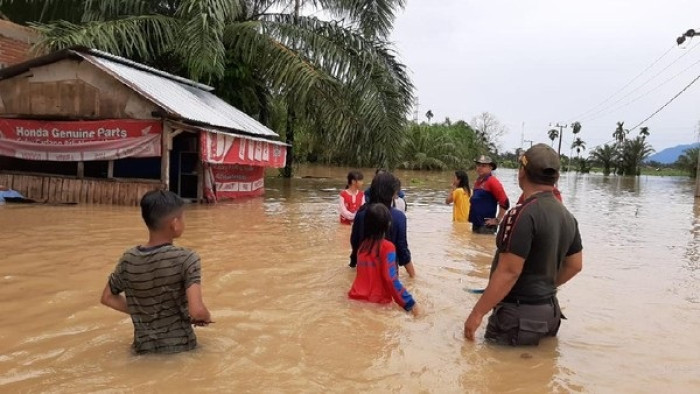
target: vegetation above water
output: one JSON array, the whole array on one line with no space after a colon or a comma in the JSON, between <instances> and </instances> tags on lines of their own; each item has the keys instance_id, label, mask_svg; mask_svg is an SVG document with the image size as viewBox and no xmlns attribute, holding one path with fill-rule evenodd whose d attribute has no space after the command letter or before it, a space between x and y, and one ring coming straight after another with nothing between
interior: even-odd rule
<instances>
[{"instance_id":1,"label":"vegetation above water","mask_svg":"<svg viewBox=\"0 0 700 394\"><path fill-rule=\"evenodd\" d=\"M393 143L402 139L413 98L413 85L388 39L396 14L405 4L405 0L286 0L177 0L155 1L129 0L0 0L0 16L38 29L42 35L37 48L55 50L80 45L99 49L212 85L219 96L282 135L288 143L296 147L297 133L303 129L309 139L325 146L332 152L344 152L356 164L388 166L399 159L399 146ZM292 160L300 155L289 154L285 176L291 176Z\"/></svg>"},{"instance_id":2,"label":"vegetation above water","mask_svg":"<svg viewBox=\"0 0 700 394\"><path fill-rule=\"evenodd\" d=\"M277 132L292 146L283 175L291 176L294 161L363 167L381 167L426 170L469 169L478 154L490 154L504 167L517 167L517 152L498 153L498 139L506 130L491 113L484 112L470 122L446 120L434 123L432 109L426 112L427 122L406 121L413 102L413 85L388 39L396 13L406 4L404 0L176 0L146 2L139 0L0 0L0 17L35 27L42 35L36 49L53 50L79 45L100 49L213 85L219 96ZM654 150L646 140L650 130L644 126L633 139L620 121L613 134L615 142L592 148L587 158L581 155L588 148L581 135L582 123L575 122L570 125L559 125L545 133L553 145L558 138L560 150L564 128L570 129L575 137L570 149L576 150L576 157L561 156L563 169L585 172L599 167L604 174L638 175L646 171L644 162ZM667 167L695 176L698 150L690 149L672 166L652 165L650 173L668 173Z\"/></svg>"}]
</instances>

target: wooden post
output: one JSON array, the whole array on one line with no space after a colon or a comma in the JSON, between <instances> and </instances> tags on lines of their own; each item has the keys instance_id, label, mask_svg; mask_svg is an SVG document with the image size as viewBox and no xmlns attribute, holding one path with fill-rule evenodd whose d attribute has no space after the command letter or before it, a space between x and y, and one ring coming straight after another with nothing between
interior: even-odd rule
<instances>
[{"instance_id":1,"label":"wooden post","mask_svg":"<svg viewBox=\"0 0 700 394\"><path fill-rule=\"evenodd\" d=\"M83 179L84 177L84 161L79 161L77 164L77 178L79 179Z\"/></svg>"},{"instance_id":2,"label":"wooden post","mask_svg":"<svg viewBox=\"0 0 700 394\"><path fill-rule=\"evenodd\" d=\"M169 158L170 148L170 126L164 124L161 143L161 181L165 189L169 190L170 187L169 182L170 162Z\"/></svg>"},{"instance_id":3,"label":"wooden post","mask_svg":"<svg viewBox=\"0 0 700 394\"><path fill-rule=\"evenodd\" d=\"M204 198L203 194L204 180L204 168L202 160L202 150L203 148L201 142L200 144L201 139L197 138L197 155L198 153L196 172L197 170L197 199L199 203L202 203ZM204 131L200 131L200 133L204 133Z\"/></svg>"},{"instance_id":4,"label":"wooden post","mask_svg":"<svg viewBox=\"0 0 700 394\"><path fill-rule=\"evenodd\" d=\"M113 178L114 162L115 161L112 160L108 161L107 177L108 179L112 179Z\"/></svg>"},{"instance_id":5,"label":"wooden post","mask_svg":"<svg viewBox=\"0 0 700 394\"><path fill-rule=\"evenodd\" d=\"M695 194L695 198L700 197L700 151L698 154L698 158L696 170L696 181Z\"/></svg>"}]
</instances>

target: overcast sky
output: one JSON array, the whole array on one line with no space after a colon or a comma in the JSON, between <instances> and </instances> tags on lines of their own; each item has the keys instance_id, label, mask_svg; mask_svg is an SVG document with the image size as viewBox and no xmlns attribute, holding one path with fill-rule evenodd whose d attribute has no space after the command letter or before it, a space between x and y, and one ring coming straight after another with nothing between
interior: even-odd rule
<instances>
[{"instance_id":1,"label":"overcast sky","mask_svg":"<svg viewBox=\"0 0 700 394\"><path fill-rule=\"evenodd\" d=\"M501 139L503 149L512 150L520 145L523 121L526 140L549 143L547 132L550 123L581 121L583 127L580 135L589 148L610 141L617 121L624 121L627 128L632 127L650 115L700 74L700 36L679 47L675 45L676 38L691 27L700 31L700 0L596 0L578 1L556 0L408 0L406 9L398 15L392 37L402 61L409 67L419 101L419 120L425 120L425 113L429 108L440 122L446 117L468 120L482 111L491 112L508 127L509 133ZM649 141L658 152L666 147L697 141L696 126L700 120L700 80L646 124L652 132ZM562 151L567 153L572 140L570 129L566 129ZM626 89L620 90L641 73ZM642 72L659 59L654 66Z\"/></svg>"}]
</instances>

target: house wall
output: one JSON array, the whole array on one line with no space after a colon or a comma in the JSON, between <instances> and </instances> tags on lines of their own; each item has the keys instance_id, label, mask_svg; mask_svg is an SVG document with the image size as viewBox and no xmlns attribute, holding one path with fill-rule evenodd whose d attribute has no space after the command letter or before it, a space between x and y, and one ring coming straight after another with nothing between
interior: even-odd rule
<instances>
[{"instance_id":1,"label":"house wall","mask_svg":"<svg viewBox=\"0 0 700 394\"><path fill-rule=\"evenodd\" d=\"M6 67L10 65L22 62L33 57L31 51L31 47L36 41L38 37L38 33L30 28L18 25L8 21L0 20L0 68Z\"/></svg>"},{"instance_id":2,"label":"house wall","mask_svg":"<svg viewBox=\"0 0 700 394\"><path fill-rule=\"evenodd\" d=\"M163 189L164 185L159 181L151 181L80 179L68 177L37 175L0 173L0 184L17 191L25 197L39 202L56 203L108 204L137 206L143 194L151 190Z\"/></svg>"},{"instance_id":3,"label":"house wall","mask_svg":"<svg viewBox=\"0 0 700 394\"><path fill-rule=\"evenodd\" d=\"M33 68L22 74L0 81L0 116L12 117L70 119L153 119L152 112L158 108L120 82L86 61L77 59L64 59L54 63Z\"/></svg>"}]
</instances>

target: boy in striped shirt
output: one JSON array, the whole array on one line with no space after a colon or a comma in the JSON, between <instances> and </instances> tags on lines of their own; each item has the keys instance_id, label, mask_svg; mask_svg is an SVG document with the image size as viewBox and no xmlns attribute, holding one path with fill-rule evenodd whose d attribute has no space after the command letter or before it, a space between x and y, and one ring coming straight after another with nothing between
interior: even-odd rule
<instances>
[{"instance_id":1,"label":"boy in striped shirt","mask_svg":"<svg viewBox=\"0 0 700 394\"><path fill-rule=\"evenodd\" d=\"M201 263L197 252L173 245L173 240L181 236L184 230L183 200L171 191L155 190L145 194L140 202L142 216L149 231L149 239L147 244L129 249L123 254L103 291L101 300L102 304L131 316L134 327L133 350L137 353L172 353L191 350L196 347L197 342L192 325L205 326L212 322L210 314L203 302L201 290Z\"/></svg>"}]
</instances>

